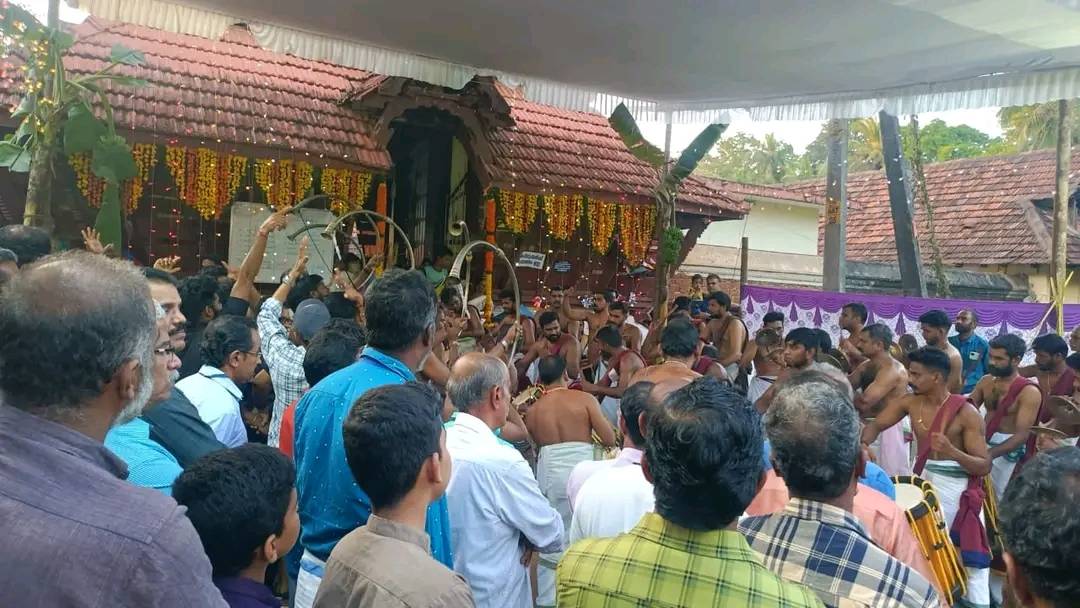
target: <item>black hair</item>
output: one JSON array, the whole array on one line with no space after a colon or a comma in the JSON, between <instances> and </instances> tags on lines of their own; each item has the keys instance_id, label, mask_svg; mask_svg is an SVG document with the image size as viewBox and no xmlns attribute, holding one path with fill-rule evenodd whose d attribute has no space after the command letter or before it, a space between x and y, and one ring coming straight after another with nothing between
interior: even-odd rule
<instances>
[{"instance_id":1,"label":"black hair","mask_svg":"<svg viewBox=\"0 0 1080 608\"><path fill-rule=\"evenodd\" d=\"M1069 355L1066 359L1066 363L1069 367L1075 371L1080 371L1080 353L1074 353Z\"/></svg>"},{"instance_id":2,"label":"black hair","mask_svg":"<svg viewBox=\"0 0 1080 608\"><path fill-rule=\"evenodd\" d=\"M449 306L455 297L462 297L462 293L456 289L449 285L444 287L439 295L440 302L445 306Z\"/></svg>"},{"instance_id":3,"label":"black hair","mask_svg":"<svg viewBox=\"0 0 1080 608\"><path fill-rule=\"evenodd\" d=\"M714 273L711 273L707 275L707 279L715 279L720 282L721 278L718 274Z\"/></svg>"},{"instance_id":4,"label":"black hair","mask_svg":"<svg viewBox=\"0 0 1080 608\"><path fill-rule=\"evenodd\" d=\"M335 332L344 334L350 338L359 342L361 347L367 344L367 332L365 328L357 323L354 318L345 319L341 318L331 318L327 324L319 332Z\"/></svg>"},{"instance_id":5,"label":"black hair","mask_svg":"<svg viewBox=\"0 0 1080 608\"><path fill-rule=\"evenodd\" d=\"M18 267L22 267L50 254L52 250L51 240L48 232L39 227L20 224L14 224L0 227L0 247L10 250L16 254Z\"/></svg>"},{"instance_id":6,"label":"black hair","mask_svg":"<svg viewBox=\"0 0 1080 608\"><path fill-rule=\"evenodd\" d=\"M922 314L918 319L919 323L932 327L943 329L948 329L952 324L947 313L941 310L933 309Z\"/></svg>"},{"instance_id":7,"label":"black hair","mask_svg":"<svg viewBox=\"0 0 1080 608\"><path fill-rule=\"evenodd\" d=\"M1076 571L1077 553L1080 549L1080 512L1074 506L1080 502L1080 448L1067 446L1040 453L1023 467L1007 486L1000 503L999 518L1005 551L1011 555L1029 584L1032 594L1058 607L1076 606L1080 593L1080 578Z\"/></svg>"},{"instance_id":8,"label":"black hair","mask_svg":"<svg viewBox=\"0 0 1080 608\"><path fill-rule=\"evenodd\" d=\"M859 318L861 323L866 323L868 318L868 310L864 304L857 302L852 302L844 305L842 308L852 311Z\"/></svg>"},{"instance_id":9,"label":"black hair","mask_svg":"<svg viewBox=\"0 0 1080 608\"><path fill-rule=\"evenodd\" d=\"M641 431L640 422L641 414L652 409L650 394L655 384L649 381L639 381L627 387L622 396L619 404L620 412L630 438L639 449L644 448L645 444L645 439Z\"/></svg>"},{"instance_id":10,"label":"black hair","mask_svg":"<svg viewBox=\"0 0 1080 608\"><path fill-rule=\"evenodd\" d=\"M609 308L608 306L609 311L620 311L624 313L624 315L628 313L628 306L623 302L617 301L615 302L611 302Z\"/></svg>"},{"instance_id":11,"label":"black hair","mask_svg":"<svg viewBox=\"0 0 1080 608\"><path fill-rule=\"evenodd\" d=\"M232 353L237 351L250 352L254 345L252 330L256 329L255 321L245 317L229 315L223 315L213 320L207 325L200 348L200 353L203 361L207 364L221 369Z\"/></svg>"},{"instance_id":12,"label":"black hair","mask_svg":"<svg viewBox=\"0 0 1080 608\"><path fill-rule=\"evenodd\" d=\"M710 344L704 344L701 351L701 355L709 357L713 359L717 359L719 355L718 349L714 345Z\"/></svg>"},{"instance_id":13,"label":"black hair","mask_svg":"<svg viewBox=\"0 0 1080 608\"><path fill-rule=\"evenodd\" d=\"M18 257L14 252L9 249L4 248L0 247L0 262L13 262L18 266Z\"/></svg>"},{"instance_id":14,"label":"black hair","mask_svg":"<svg viewBox=\"0 0 1080 608\"><path fill-rule=\"evenodd\" d=\"M537 369L539 381L543 384L551 384L561 379L565 373L566 365L565 357L556 355L543 357L539 360Z\"/></svg>"},{"instance_id":15,"label":"black hair","mask_svg":"<svg viewBox=\"0 0 1080 608\"><path fill-rule=\"evenodd\" d=\"M1051 333L1040 336L1034 339L1032 343L1032 350L1046 353L1052 356L1059 355L1063 357L1067 357L1069 350L1068 345L1062 337L1056 334Z\"/></svg>"},{"instance_id":16,"label":"black hair","mask_svg":"<svg viewBox=\"0 0 1080 608\"><path fill-rule=\"evenodd\" d=\"M704 280L705 277L701 274L697 273L693 275L692 274L691 280L693 281L700 280Z\"/></svg>"},{"instance_id":17,"label":"black hair","mask_svg":"<svg viewBox=\"0 0 1080 608\"><path fill-rule=\"evenodd\" d=\"M879 342L887 349L892 345L893 339L893 332L889 327L881 323L874 323L863 328L863 332L873 341Z\"/></svg>"},{"instance_id":18,"label":"black hair","mask_svg":"<svg viewBox=\"0 0 1080 608\"><path fill-rule=\"evenodd\" d=\"M357 309L355 303L347 299L343 292L332 292L322 301L326 306L331 318L348 319L354 319L356 315Z\"/></svg>"},{"instance_id":19,"label":"black hair","mask_svg":"<svg viewBox=\"0 0 1080 608\"><path fill-rule=\"evenodd\" d=\"M538 320L538 327L541 328L553 322L559 322L559 316L557 312L551 311L545 311L539 315Z\"/></svg>"},{"instance_id":20,"label":"black hair","mask_svg":"<svg viewBox=\"0 0 1080 608\"><path fill-rule=\"evenodd\" d=\"M593 290L593 295L599 295L603 297L605 301L609 304L615 303L617 295L613 290L599 289Z\"/></svg>"},{"instance_id":21,"label":"black hair","mask_svg":"<svg viewBox=\"0 0 1080 608\"><path fill-rule=\"evenodd\" d=\"M648 416L645 454L649 470L653 479L656 512L666 520L685 528L704 531L724 528L742 514L755 496L762 473L763 430L760 416L746 398L711 377L702 377L673 392Z\"/></svg>"},{"instance_id":22,"label":"black hair","mask_svg":"<svg viewBox=\"0 0 1080 608\"><path fill-rule=\"evenodd\" d=\"M691 299L687 296L677 296L673 301L673 311L685 310L689 310L691 303Z\"/></svg>"},{"instance_id":23,"label":"black hair","mask_svg":"<svg viewBox=\"0 0 1080 608\"><path fill-rule=\"evenodd\" d=\"M515 300L515 291L511 288L505 288L499 291L499 300L507 299L513 301Z\"/></svg>"},{"instance_id":24,"label":"black hair","mask_svg":"<svg viewBox=\"0 0 1080 608\"><path fill-rule=\"evenodd\" d=\"M596 332L596 339L611 347L616 348L623 346L623 339L618 329L611 325L605 325Z\"/></svg>"},{"instance_id":25,"label":"black hair","mask_svg":"<svg viewBox=\"0 0 1080 608\"><path fill-rule=\"evenodd\" d=\"M365 312L369 344L376 349L392 353L401 351L421 338L427 330L435 325L437 303L433 288L423 273L415 270L390 269L372 284L365 299Z\"/></svg>"},{"instance_id":26,"label":"black hair","mask_svg":"<svg viewBox=\"0 0 1080 608\"><path fill-rule=\"evenodd\" d=\"M141 271L146 279L151 282L165 283L175 287L179 287L179 282L172 274L156 268L150 267L143 267Z\"/></svg>"},{"instance_id":27,"label":"black hair","mask_svg":"<svg viewBox=\"0 0 1080 608\"><path fill-rule=\"evenodd\" d=\"M198 274L206 275L216 280L228 276L228 270L219 264L218 265L202 267L199 271Z\"/></svg>"},{"instance_id":28,"label":"black hair","mask_svg":"<svg viewBox=\"0 0 1080 608\"><path fill-rule=\"evenodd\" d=\"M802 346L806 349L813 349L821 353L821 339L816 329L805 327L798 327L790 331L785 337L783 342L797 344Z\"/></svg>"},{"instance_id":29,"label":"black hair","mask_svg":"<svg viewBox=\"0 0 1080 608\"><path fill-rule=\"evenodd\" d=\"M352 334L341 331L328 331L324 328L318 332L306 346L303 361L303 368L306 380L309 386L314 386L323 379L333 373L350 365L355 361L363 343L357 334Z\"/></svg>"},{"instance_id":30,"label":"black hair","mask_svg":"<svg viewBox=\"0 0 1080 608\"><path fill-rule=\"evenodd\" d=\"M212 306L217 294L218 283L211 277L204 274L196 274L181 281L178 289L181 300L181 313L186 317L189 328L195 328L201 324L204 309Z\"/></svg>"},{"instance_id":31,"label":"black hair","mask_svg":"<svg viewBox=\"0 0 1080 608\"><path fill-rule=\"evenodd\" d=\"M775 310L769 312L764 315L763 320L763 324L773 323L778 321L782 323L785 319L784 313Z\"/></svg>"},{"instance_id":32,"label":"black hair","mask_svg":"<svg viewBox=\"0 0 1080 608\"><path fill-rule=\"evenodd\" d=\"M217 293L219 302L224 306L231 296L231 292L235 281L232 279L227 279L224 281L217 281ZM245 314L246 312L246 305L245 307Z\"/></svg>"},{"instance_id":33,"label":"black hair","mask_svg":"<svg viewBox=\"0 0 1080 608\"><path fill-rule=\"evenodd\" d=\"M1010 359L1023 357L1027 350L1027 347L1022 338L1013 334L1000 334L992 339L988 344L991 349L1004 349Z\"/></svg>"},{"instance_id":34,"label":"black hair","mask_svg":"<svg viewBox=\"0 0 1080 608\"><path fill-rule=\"evenodd\" d=\"M813 329L819 340L819 352L824 353L832 350L831 336L825 330L818 328Z\"/></svg>"},{"instance_id":35,"label":"black hair","mask_svg":"<svg viewBox=\"0 0 1080 608\"><path fill-rule=\"evenodd\" d=\"M186 515L199 535L216 577L234 576L252 564L255 552L269 536L281 533L289 510L295 485L295 470L292 461L277 449L264 445L249 443L239 447L211 452L190 464L173 483L172 496L178 504L187 507Z\"/></svg>"},{"instance_id":36,"label":"black hair","mask_svg":"<svg viewBox=\"0 0 1080 608\"><path fill-rule=\"evenodd\" d=\"M940 372L944 379L948 379L951 372L951 364L947 353L940 349L932 347L924 347L915 350L908 354L908 359L910 363L918 363L932 371L936 371Z\"/></svg>"},{"instance_id":37,"label":"black hair","mask_svg":"<svg viewBox=\"0 0 1080 608\"><path fill-rule=\"evenodd\" d=\"M360 397L351 408L345 420L342 431L347 462L357 484L368 496L375 510L391 507L399 503L414 487L424 462L433 454L440 452L440 441L443 431L441 413L443 400L433 388L419 382L409 382L404 384L383 386L369 390Z\"/></svg>"},{"instance_id":38,"label":"black hair","mask_svg":"<svg viewBox=\"0 0 1080 608\"><path fill-rule=\"evenodd\" d=\"M285 306L295 311L298 305L302 302L312 297L312 292L316 290L323 283L323 278L319 275L313 274L309 274L298 279L295 284L290 290L285 301Z\"/></svg>"},{"instance_id":39,"label":"black hair","mask_svg":"<svg viewBox=\"0 0 1080 608\"><path fill-rule=\"evenodd\" d=\"M695 354L700 337L698 330L689 321L682 319L676 319L669 322L662 331L661 338L661 351L666 356L684 358L689 357Z\"/></svg>"},{"instance_id":40,"label":"black hair","mask_svg":"<svg viewBox=\"0 0 1080 608\"><path fill-rule=\"evenodd\" d=\"M721 291L713 292L708 295L707 300L715 301L718 305L728 311L731 307L731 299L729 295Z\"/></svg>"}]
</instances>

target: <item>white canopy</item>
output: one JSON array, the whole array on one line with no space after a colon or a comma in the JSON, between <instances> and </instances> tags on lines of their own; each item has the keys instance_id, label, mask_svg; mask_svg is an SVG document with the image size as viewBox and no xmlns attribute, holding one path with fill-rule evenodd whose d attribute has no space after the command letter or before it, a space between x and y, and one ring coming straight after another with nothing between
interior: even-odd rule
<instances>
[{"instance_id":1,"label":"white canopy","mask_svg":"<svg viewBox=\"0 0 1080 608\"><path fill-rule=\"evenodd\" d=\"M509 83L523 86L527 97L537 102L606 114L621 100L641 119L656 120L669 113L678 122L715 120L724 109L748 108L755 119L815 120L868 116L882 109L898 114L991 106L1019 105L1080 96L1080 2L1073 0L678 0L322 0L182 0L197 10L154 0L79 0L79 6L98 16L216 38L233 22L247 22L260 43L269 49L458 88L477 74L494 74Z\"/></svg>"}]
</instances>

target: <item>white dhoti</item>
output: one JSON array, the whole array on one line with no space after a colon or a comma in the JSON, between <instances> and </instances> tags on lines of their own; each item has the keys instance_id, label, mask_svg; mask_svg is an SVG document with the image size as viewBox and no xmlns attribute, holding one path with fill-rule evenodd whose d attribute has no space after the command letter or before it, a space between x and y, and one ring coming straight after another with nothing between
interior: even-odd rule
<instances>
[{"instance_id":1,"label":"white dhoti","mask_svg":"<svg viewBox=\"0 0 1080 608\"><path fill-rule=\"evenodd\" d=\"M875 461L890 477L901 476L907 476L912 474L912 465L910 457L910 451L904 437L903 424L896 424L881 432L870 448L875 457Z\"/></svg>"},{"instance_id":2,"label":"white dhoti","mask_svg":"<svg viewBox=\"0 0 1080 608\"><path fill-rule=\"evenodd\" d=\"M953 461L928 460L924 468L923 478L931 483L937 495L947 529L951 527L957 513L961 496L968 486L968 474L959 464ZM964 565L968 577L967 592L955 605L966 608L989 608L991 604L989 581L990 568L974 568ZM984 516L980 513L980 520Z\"/></svg>"},{"instance_id":3,"label":"white dhoti","mask_svg":"<svg viewBox=\"0 0 1080 608\"><path fill-rule=\"evenodd\" d=\"M565 530L570 531L572 519L572 511L567 492L567 483L571 472L576 465L584 461L593 460L594 450L592 443L580 442L566 442L558 444L540 447L537 463L537 480L541 491L551 504L560 514L563 520ZM537 586L538 590L537 607L555 606L556 568L563 552L540 555L537 577Z\"/></svg>"},{"instance_id":4,"label":"white dhoti","mask_svg":"<svg viewBox=\"0 0 1080 608\"><path fill-rule=\"evenodd\" d=\"M729 379L734 382L739 372L739 362L737 361L723 367Z\"/></svg>"},{"instance_id":5,"label":"white dhoti","mask_svg":"<svg viewBox=\"0 0 1080 608\"><path fill-rule=\"evenodd\" d=\"M776 380L776 376L759 376L755 375L750 381L748 387L747 397L751 404L755 404L758 399L769 389Z\"/></svg>"},{"instance_id":6,"label":"white dhoti","mask_svg":"<svg viewBox=\"0 0 1080 608\"><path fill-rule=\"evenodd\" d=\"M1026 450L1026 446L1022 445L1020 447L1006 454L994 458L992 465L991 478L993 485L995 497L1000 501L1019 461L1023 456ZM1004 581L1001 573L992 571L990 581L991 597L994 605L1003 605L1003 589ZM1013 435L1007 433L995 432L987 443L989 448L997 447L1009 440Z\"/></svg>"}]
</instances>

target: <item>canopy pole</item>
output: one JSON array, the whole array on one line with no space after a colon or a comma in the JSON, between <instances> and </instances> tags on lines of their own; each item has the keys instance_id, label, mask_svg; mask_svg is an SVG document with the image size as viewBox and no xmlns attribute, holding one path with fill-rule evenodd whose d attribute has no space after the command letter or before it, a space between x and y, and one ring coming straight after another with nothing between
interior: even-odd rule
<instances>
[{"instance_id":1,"label":"canopy pole","mask_svg":"<svg viewBox=\"0 0 1080 608\"><path fill-rule=\"evenodd\" d=\"M918 240L914 225L911 182L903 154L897 117L882 110L879 114L880 133L884 166L888 183L888 188L898 261L903 293L908 296L926 297L927 293Z\"/></svg>"},{"instance_id":2,"label":"canopy pole","mask_svg":"<svg viewBox=\"0 0 1080 608\"><path fill-rule=\"evenodd\" d=\"M1053 279L1053 301L1056 312L1056 326L1058 334L1063 334L1065 330L1064 326L1063 309L1067 279L1066 275L1068 262L1067 241L1069 194L1069 186L1068 179L1071 161L1071 135L1070 104L1069 100L1058 100L1058 109L1056 159L1056 181L1053 211L1053 221L1051 275Z\"/></svg>"},{"instance_id":3,"label":"canopy pole","mask_svg":"<svg viewBox=\"0 0 1080 608\"><path fill-rule=\"evenodd\" d=\"M653 308L654 312L654 319L666 319L669 284L669 279L674 269L669 267L662 254L657 256L655 269L656 281L656 294ZM675 221L675 193L663 194L658 190L656 198L656 235L657 243L662 247L664 236ZM664 155L665 161L663 169L659 176L658 183L663 184L667 173L670 169L672 126L672 114L669 110L665 115L665 132Z\"/></svg>"},{"instance_id":4,"label":"canopy pole","mask_svg":"<svg viewBox=\"0 0 1080 608\"><path fill-rule=\"evenodd\" d=\"M847 160L849 129L848 120L834 119L827 124L827 169L826 174L823 273L823 287L824 291L845 292L846 266Z\"/></svg>"}]
</instances>

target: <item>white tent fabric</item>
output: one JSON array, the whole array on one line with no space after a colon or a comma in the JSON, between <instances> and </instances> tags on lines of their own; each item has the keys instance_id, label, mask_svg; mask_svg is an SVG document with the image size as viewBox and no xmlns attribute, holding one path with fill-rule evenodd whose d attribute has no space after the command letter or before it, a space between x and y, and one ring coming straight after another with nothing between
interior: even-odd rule
<instances>
[{"instance_id":1,"label":"white tent fabric","mask_svg":"<svg viewBox=\"0 0 1080 608\"><path fill-rule=\"evenodd\" d=\"M494 75L523 89L528 99L565 108L607 113L623 100L639 119L696 122L718 120L723 109L748 108L755 119L818 120L872 115L881 109L897 114L990 106L1020 105L1080 96L1080 6L1077 0L720 0L661 2L649 0L545 0L541 2L494 0L325 0L309 3L281 0L184 0L199 9L152 0L79 0L79 6L98 16L212 38L237 21L248 23L260 44L269 49L458 88L477 74Z\"/></svg>"}]
</instances>

